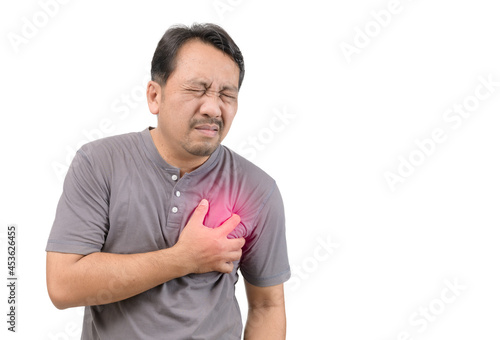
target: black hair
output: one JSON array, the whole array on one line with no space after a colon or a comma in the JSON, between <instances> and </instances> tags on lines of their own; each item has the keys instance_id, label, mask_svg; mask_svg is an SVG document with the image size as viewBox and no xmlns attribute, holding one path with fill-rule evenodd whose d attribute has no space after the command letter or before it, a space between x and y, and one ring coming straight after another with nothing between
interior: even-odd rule
<instances>
[{"instance_id":1,"label":"black hair","mask_svg":"<svg viewBox=\"0 0 500 340\"><path fill-rule=\"evenodd\" d=\"M199 24L195 23L190 27L183 25L176 25L169 28L165 33L159 42L155 51L151 64L151 79L163 86L174 69L176 57L179 49L188 41L194 39L198 39L217 48L232 58L239 68L239 81L238 88L240 88L243 80L245 71L244 66L243 55L238 47L226 31L219 26L211 23Z\"/></svg>"}]
</instances>

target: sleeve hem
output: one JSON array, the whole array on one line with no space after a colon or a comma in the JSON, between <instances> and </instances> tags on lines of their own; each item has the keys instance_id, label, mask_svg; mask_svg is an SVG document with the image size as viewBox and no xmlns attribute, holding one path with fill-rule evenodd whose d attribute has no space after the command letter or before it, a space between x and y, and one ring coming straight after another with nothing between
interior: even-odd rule
<instances>
[{"instance_id":1,"label":"sleeve hem","mask_svg":"<svg viewBox=\"0 0 500 340\"><path fill-rule=\"evenodd\" d=\"M275 285L283 283L290 279L291 275L291 273L290 268L287 268L287 270L274 276L262 278L263 277L256 277L248 274L241 270L241 272L245 280L251 284L255 286L262 287L266 287Z\"/></svg>"},{"instance_id":2,"label":"sleeve hem","mask_svg":"<svg viewBox=\"0 0 500 340\"><path fill-rule=\"evenodd\" d=\"M48 252L57 252L77 254L84 255L88 255L95 252L99 252L100 248L96 245L85 244L77 243L70 244L66 243L62 243L55 241L49 241L45 250Z\"/></svg>"}]
</instances>

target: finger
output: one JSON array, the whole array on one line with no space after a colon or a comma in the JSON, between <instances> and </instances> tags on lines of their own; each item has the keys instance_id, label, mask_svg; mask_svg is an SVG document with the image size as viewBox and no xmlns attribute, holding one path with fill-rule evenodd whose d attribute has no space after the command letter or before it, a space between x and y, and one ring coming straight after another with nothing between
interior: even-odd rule
<instances>
[{"instance_id":1,"label":"finger","mask_svg":"<svg viewBox=\"0 0 500 340\"><path fill-rule=\"evenodd\" d=\"M228 249L235 250L240 250L244 245L246 241L245 238L241 237L241 238L232 239L228 239Z\"/></svg>"},{"instance_id":2,"label":"finger","mask_svg":"<svg viewBox=\"0 0 500 340\"><path fill-rule=\"evenodd\" d=\"M232 262L227 262L223 264L222 263L218 271L222 272L223 273L231 273L233 271L234 265Z\"/></svg>"},{"instance_id":3,"label":"finger","mask_svg":"<svg viewBox=\"0 0 500 340\"><path fill-rule=\"evenodd\" d=\"M242 250L240 249L236 250L229 253L228 252L227 259L231 261L236 261L240 260L240 259L242 255Z\"/></svg>"},{"instance_id":4,"label":"finger","mask_svg":"<svg viewBox=\"0 0 500 340\"><path fill-rule=\"evenodd\" d=\"M224 236L226 236L233 231L240 222L241 220L240 216L233 214L230 218L225 221L222 225L217 228Z\"/></svg>"},{"instance_id":5,"label":"finger","mask_svg":"<svg viewBox=\"0 0 500 340\"><path fill-rule=\"evenodd\" d=\"M190 216L190 221L197 222L195 223L203 224L204 218L208 211L209 205L208 201L206 199L202 199L198 205L195 209L191 217Z\"/></svg>"}]
</instances>

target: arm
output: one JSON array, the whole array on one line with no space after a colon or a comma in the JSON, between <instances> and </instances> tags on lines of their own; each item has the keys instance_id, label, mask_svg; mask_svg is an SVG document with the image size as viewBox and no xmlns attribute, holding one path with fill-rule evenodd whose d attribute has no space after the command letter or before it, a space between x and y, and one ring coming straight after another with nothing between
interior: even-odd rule
<instances>
[{"instance_id":1,"label":"arm","mask_svg":"<svg viewBox=\"0 0 500 340\"><path fill-rule=\"evenodd\" d=\"M233 262L241 258L241 248L244 243L244 239L227 239L227 235L237 226L240 220L239 216L234 215L219 227L214 229L208 228L203 225L203 220L208 210L208 204L207 200L202 200L179 237L179 241L171 248L140 254L116 254L97 252L85 256L76 254L72 254L52 252L47 252L47 286L50 298L57 308L62 309L70 307L103 304L119 301L131 297L172 279L192 273L203 273L213 271L228 273L233 270Z\"/></svg>"},{"instance_id":2,"label":"arm","mask_svg":"<svg viewBox=\"0 0 500 340\"><path fill-rule=\"evenodd\" d=\"M128 298L170 280L187 274L187 270L181 264L174 248L141 254L117 254L97 252L86 256L75 254L52 252L47 252L47 286L50 298L55 306L60 309L79 306L106 304Z\"/></svg>"},{"instance_id":3,"label":"arm","mask_svg":"<svg viewBox=\"0 0 500 340\"><path fill-rule=\"evenodd\" d=\"M280 340L286 338L286 318L284 298L283 284L266 287L258 287L251 284L245 280L245 285L248 302L248 316L244 334L244 340L251 340L256 339L261 340Z\"/></svg>"}]
</instances>

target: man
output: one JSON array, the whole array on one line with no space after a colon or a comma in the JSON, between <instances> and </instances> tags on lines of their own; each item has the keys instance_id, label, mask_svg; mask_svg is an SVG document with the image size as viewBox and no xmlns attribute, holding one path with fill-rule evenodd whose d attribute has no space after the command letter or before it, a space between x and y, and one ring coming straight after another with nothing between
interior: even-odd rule
<instances>
[{"instance_id":1,"label":"man","mask_svg":"<svg viewBox=\"0 0 500 340\"><path fill-rule=\"evenodd\" d=\"M77 153L68 172L47 246L47 283L49 295L57 309L86 305L82 339L240 339L242 331L241 315L234 293L239 268L244 278L249 307L248 318L244 333L246 339L285 339L285 316L283 284L290 276L286 246L282 200L275 182L261 170L220 143L227 134L237 110L238 94L244 75L243 58L239 49L226 32L217 25L205 24L190 27L180 26L170 28L159 42L152 61L152 79L147 86L147 98L150 111L158 117L158 126L139 132L106 138L85 145Z\"/></svg>"}]
</instances>

